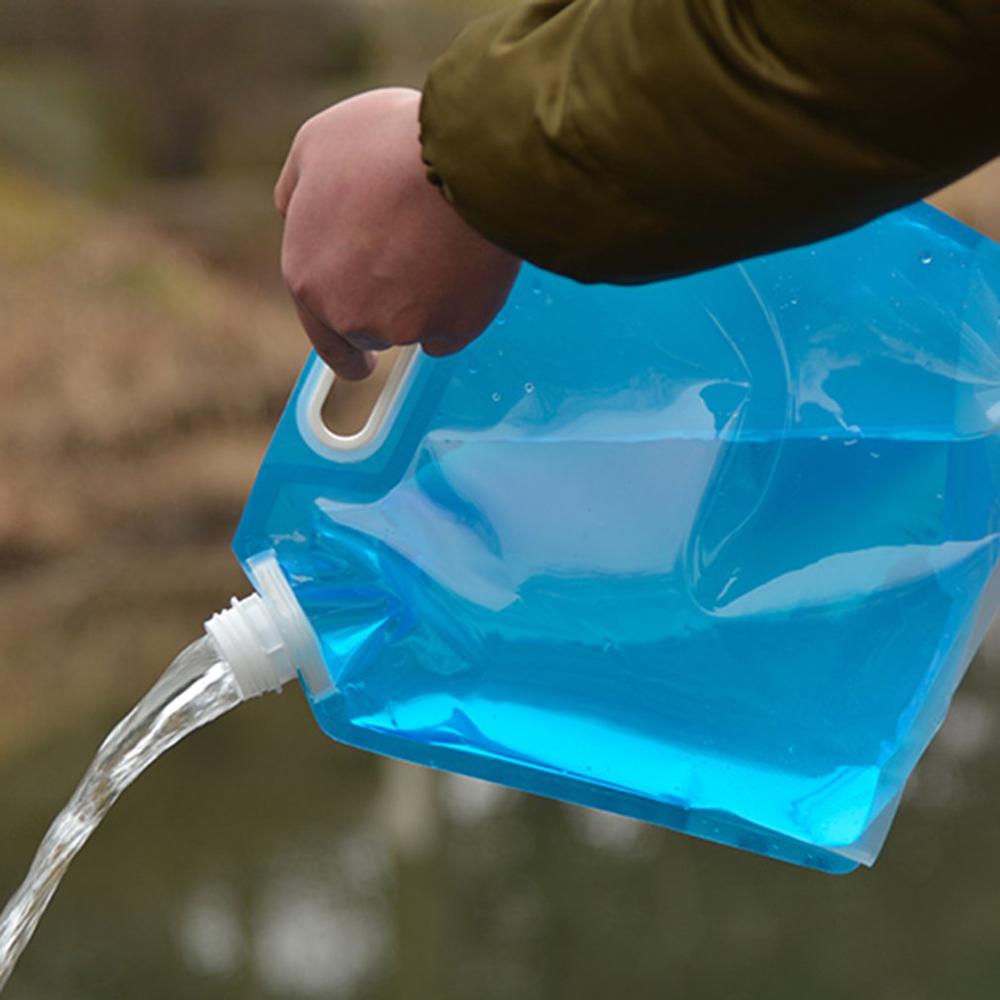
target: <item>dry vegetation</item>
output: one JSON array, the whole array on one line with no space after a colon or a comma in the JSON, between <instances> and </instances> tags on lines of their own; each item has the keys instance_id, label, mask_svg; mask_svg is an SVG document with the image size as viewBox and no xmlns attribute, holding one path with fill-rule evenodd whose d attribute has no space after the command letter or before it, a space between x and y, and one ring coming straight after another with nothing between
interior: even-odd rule
<instances>
[{"instance_id":1,"label":"dry vegetation","mask_svg":"<svg viewBox=\"0 0 1000 1000\"><path fill-rule=\"evenodd\" d=\"M209 275L194 258L133 220L115 218L9 173L0 173L0 310L4 328L0 348L0 560L7 565L76 549L109 533L193 533L209 519L233 518L272 424L305 353L305 343L284 305Z\"/></svg>"},{"instance_id":2,"label":"dry vegetation","mask_svg":"<svg viewBox=\"0 0 1000 1000\"><path fill-rule=\"evenodd\" d=\"M227 543L270 431L307 348L286 305L211 274L193 256L134 219L121 218L19 176L0 171L0 559L0 756L44 737L49 727L107 701L109 691L133 696L227 594L244 587Z\"/></svg>"}]
</instances>

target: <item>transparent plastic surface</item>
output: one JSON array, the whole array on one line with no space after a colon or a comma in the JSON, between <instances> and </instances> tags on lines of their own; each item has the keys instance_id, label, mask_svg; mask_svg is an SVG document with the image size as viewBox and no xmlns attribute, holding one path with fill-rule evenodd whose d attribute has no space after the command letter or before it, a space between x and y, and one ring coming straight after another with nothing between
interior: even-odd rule
<instances>
[{"instance_id":1,"label":"transparent plastic surface","mask_svg":"<svg viewBox=\"0 0 1000 1000\"><path fill-rule=\"evenodd\" d=\"M311 705L324 731L350 744L636 817L823 870L842 871L875 860L908 775L932 737L997 604L1000 449L1000 247L929 206L919 203L833 240L682 279L640 287L583 286L526 266L506 307L487 333L458 356L440 362L417 355L400 390L395 417L365 452L347 458L326 449L305 417L321 368L311 361L276 432L235 541L241 560L273 548L318 636L335 689Z\"/></svg>"}]
</instances>

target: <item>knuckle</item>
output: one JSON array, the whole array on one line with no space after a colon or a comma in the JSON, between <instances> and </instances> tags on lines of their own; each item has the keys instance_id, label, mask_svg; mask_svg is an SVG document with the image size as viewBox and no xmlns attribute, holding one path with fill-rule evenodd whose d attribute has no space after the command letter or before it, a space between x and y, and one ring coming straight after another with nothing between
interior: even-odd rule
<instances>
[{"instance_id":1,"label":"knuckle","mask_svg":"<svg viewBox=\"0 0 1000 1000\"><path fill-rule=\"evenodd\" d=\"M298 128L292 142L292 152L299 152L308 145L322 128L327 115L328 110L319 112L306 119Z\"/></svg>"},{"instance_id":2,"label":"knuckle","mask_svg":"<svg viewBox=\"0 0 1000 1000\"><path fill-rule=\"evenodd\" d=\"M310 139L316 129L316 116L312 116L301 124L298 128L293 138L291 146L293 153L299 151Z\"/></svg>"},{"instance_id":3,"label":"knuckle","mask_svg":"<svg viewBox=\"0 0 1000 1000\"><path fill-rule=\"evenodd\" d=\"M283 276L286 287L291 296L302 305L308 305L311 298L311 284L299 274L294 272L286 272Z\"/></svg>"}]
</instances>

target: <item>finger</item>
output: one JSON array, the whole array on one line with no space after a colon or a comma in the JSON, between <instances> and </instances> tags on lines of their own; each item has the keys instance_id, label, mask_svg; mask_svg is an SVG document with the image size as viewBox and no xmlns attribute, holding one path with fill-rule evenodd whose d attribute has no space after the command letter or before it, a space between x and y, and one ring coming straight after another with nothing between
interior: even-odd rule
<instances>
[{"instance_id":1,"label":"finger","mask_svg":"<svg viewBox=\"0 0 1000 1000\"><path fill-rule=\"evenodd\" d=\"M464 334L465 333L426 337L421 342L421 347L426 354L432 357L444 357L457 353L478 337L480 333Z\"/></svg>"},{"instance_id":2,"label":"finger","mask_svg":"<svg viewBox=\"0 0 1000 1000\"><path fill-rule=\"evenodd\" d=\"M274 204L282 219L286 217L293 193L298 182L299 172L297 158L293 150L286 159L274 189Z\"/></svg>"},{"instance_id":3,"label":"finger","mask_svg":"<svg viewBox=\"0 0 1000 1000\"><path fill-rule=\"evenodd\" d=\"M320 357L331 367L338 376L350 381L362 380L367 377L374 371L375 361L372 355L359 350L347 342L328 326L317 318L309 309L293 297L293 301L300 321Z\"/></svg>"},{"instance_id":4,"label":"finger","mask_svg":"<svg viewBox=\"0 0 1000 1000\"><path fill-rule=\"evenodd\" d=\"M388 342L369 334L359 332L355 333L339 334L343 339L358 350L363 352L380 351L384 351L394 346L392 343Z\"/></svg>"}]
</instances>

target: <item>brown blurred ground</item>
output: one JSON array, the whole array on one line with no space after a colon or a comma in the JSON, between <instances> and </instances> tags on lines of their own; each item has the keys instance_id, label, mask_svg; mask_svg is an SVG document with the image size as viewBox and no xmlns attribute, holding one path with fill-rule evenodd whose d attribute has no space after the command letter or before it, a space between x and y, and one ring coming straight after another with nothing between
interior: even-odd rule
<instances>
[{"instance_id":1,"label":"brown blurred ground","mask_svg":"<svg viewBox=\"0 0 1000 1000\"><path fill-rule=\"evenodd\" d=\"M229 557L226 542L273 422L307 348L281 303L208 272L195 256L157 234L140 220L109 213L4 170L0 175L0 308L4 326L0 362L0 755L29 736L40 739L60 715L99 702L105 683L127 675L122 660L148 647L165 615L176 614L180 594L197 595L209 563L217 576ZM125 652L122 629L95 628L108 605L136 626ZM75 621L74 642L66 643L67 623Z\"/></svg>"}]
</instances>

